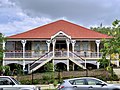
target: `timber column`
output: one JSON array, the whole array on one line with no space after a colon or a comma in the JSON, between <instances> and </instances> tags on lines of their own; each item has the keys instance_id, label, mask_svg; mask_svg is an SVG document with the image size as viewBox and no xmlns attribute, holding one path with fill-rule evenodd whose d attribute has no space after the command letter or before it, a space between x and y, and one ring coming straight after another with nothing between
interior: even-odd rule
<instances>
[{"instance_id":1,"label":"timber column","mask_svg":"<svg viewBox=\"0 0 120 90\"><path fill-rule=\"evenodd\" d=\"M96 40L95 43L96 41L97 49L97 58L99 58L99 50L100 40ZM97 69L99 69L99 67L100 63L98 61L97 63Z\"/></svg>"},{"instance_id":2,"label":"timber column","mask_svg":"<svg viewBox=\"0 0 120 90\"><path fill-rule=\"evenodd\" d=\"M99 69L100 63L101 62L97 62L97 69Z\"/></svg>"},{"instance_id":3,"label":"timber column","mask_svg":"<svg viewBox=\"0 0 120 90\"><path fill-rule=\"evenodd\" d=\"M47 40L46 42L48 47L48 53L50 50L50 46L51 40Z\"/></svg>"},{"instance_id":4,"label":"timber column","mask_svg":"<svg viewBox=\"0 0 120 90\"><path fill-rule=\"evenodd\" d=\"M72 51L74 54L74 51L76 40L71 40L72 46ZM74 68L75 64L73 62L73 70L74 72ZM74 55L73 56L74 58Z\"/></svg>"},{"instance_id":5,"label":"timber column","mask_svg":"<svg viewBox=\"0 0 120 90\"><path fill-rule=\"evenodd\" d=\"M72 51L74 54L74 51L76 40L71 40L72 46Z\"/></svg>"},{"instance_id":6,"label":"timber column","mask_svg":"<svg viewBox=\"0 0 120 90\"><path fill-rule=\"evenodd\" d=\"M68 39L66 39L67 47L67 57L69 57L69 48L70 40Z\"/></svg>"},{"instance_id":7,"label":"timber column","mask_svg":"<svg viewBox=\"0 0 120 90\"><path fill-rule=\"evenodd\" d=\"M97 56L99 59L99 50L100 40L96 40L95 43L96 41L97 49Z\"/></svg>"},{"instance_id":8,"label":"timber column","mask_svg":"<svg viewBox=\"0 0 120 90\"><path fill-rule=\"evenodd\" d=\"M5 56L5 52L3 52L3 63L2 61L3 67L5 65L4 60ZM3 41L3 50L5 50L5 43L7 42Z\"/></svg>"},{"instance_id":9,"label":"timber column","mask_svg":"<svg viewBox=\"0 0 120 90\"><path fill-rule=\"evenodd\" d=\"M67 47L67 57L69 58L69 49L70 39L66 39ZM69 71L69 60L68 58L67 61L67 71Z\"/></svg>"},{"instance_id":10,"label":"timber column","mask_svg":"<svg viewBox=\"0 0 120 90\"><path fill-rule=\"evenodd\" d=\"M52 40L53 48L53 58L55 55L55 47L56 39L54 39Z\"/></svg>"},{"instance_id":11,"label":"timber column","mask_svg":"<svg viewBox=\"0 0 120 90\"><path fill-rule=\"evenodd\" d=\"M21 40L21 41L23 48L23 72L25 69L25 59L24 61L25 55L25 48L26 40Z\"/></svg>"},{"instance_id":12,"label":"timber column","mask_svg":"<svg viewBox=\"0 0 120 90\"><path fill-rule=\"evenodd\" d=\"M53 59L55 56L55 47L56 39L54 39L52 40L53 48ZM55 71L54 68L54 58L53 61L53 71Z\"/></svg>"}]
</instances>

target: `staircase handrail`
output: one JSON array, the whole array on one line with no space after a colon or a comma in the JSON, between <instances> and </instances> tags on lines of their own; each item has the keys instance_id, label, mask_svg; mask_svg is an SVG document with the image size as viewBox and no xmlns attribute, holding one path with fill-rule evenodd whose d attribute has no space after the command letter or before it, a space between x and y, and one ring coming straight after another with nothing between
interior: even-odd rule
<instances>
[{"instance_id":1,"label":"staircase handrail","mask_svg":"<svg viewBox=\"0 0 120 90\"><path fill-rule=\"evenodd\" d=\"M30 68L30 72L33 72L38 69L46 63L50 61L50 59L51 61L53 57L52 57L48 58L48 59L43 61L43 62L36 66L31 69ZM36 70L36 68L37 68L37 69Z\"/></svg>"},{"instance_id":2,"label":"staircase handrail","mask_svg":"<svg viewBox=\"0 0 120 90\"><path fill-rule=\"evenodd\" d=\"M42 58L50 53L52 51L50 51L46 53L38 58L39 59L33 60L35 61L31 63L33 64L29 65L31 66L36 62L40 60Z\"/></svg>"},{"instance_id":3,"label":"staircase handrail","mask_svg":"<svg viewBox=\"0 0 120 90\"><path fill-rule=\"evenodd\" d=\"M81 59L81 62L82 60L85 64L84 68L85 67L87 70L86 65L86 59L83 59L82 57L71 51L71 53L72 53L76 56Z\"/></svg>"},{"instance_id":4,"label":"staircase handrail","mask_svg":"<svg viewBox=\"0 0 120 90\"><path fill-rule=\"evenodd\" d=\"M82 58L82 57L71 51L71 53L75 54L74 55L78 57L84 61L86 60Z\"/></svg>"}]
</instances>

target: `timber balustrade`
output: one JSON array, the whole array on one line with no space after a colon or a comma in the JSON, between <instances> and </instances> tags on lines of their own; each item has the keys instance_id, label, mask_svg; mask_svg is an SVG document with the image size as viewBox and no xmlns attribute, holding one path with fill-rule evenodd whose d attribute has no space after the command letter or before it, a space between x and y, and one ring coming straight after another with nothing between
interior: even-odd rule
<instances>
[{"instance_id":1,"label":"timber balustrade","mask_svg":"<svg viewBox=\"0 0 120 90\"><path fill-rule=\"evenodd\" d=\"M75 51L74 53L79 56L83 57L84 58L102 58L102 54L100 51L99 54L96 52L81 52ZM25 58L39 58L39 57L44 55L44 54L48 52L46 51L42 52L44 51L36 51L38 52L31 50L33 51L26 51L25 54ZM23 52L21 51L6 51L5 54L5 58L23 58ZM55 55L53 56L58 57L67 57L67 51L55 51ZM70 57L72 56L70 55L74 56L69 52Z\"/></svg>"}]
</instances>

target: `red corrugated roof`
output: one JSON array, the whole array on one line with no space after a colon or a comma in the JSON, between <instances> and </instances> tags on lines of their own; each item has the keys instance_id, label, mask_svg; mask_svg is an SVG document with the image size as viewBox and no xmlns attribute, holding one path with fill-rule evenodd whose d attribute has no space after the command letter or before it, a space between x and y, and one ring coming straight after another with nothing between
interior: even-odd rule
<instances>
[{"instance_id":1,"label":"red corrugated roof","mask_svg":"<svg viewBox=\"0 0 120 90\"><path fill-rule=\"evenodd\" d=\"M77 39L96 39L100 38L98 39L105 38L110 38L108 35L102 34L89 29L83 27L67 21L63 20L58 20L58 21L50 23L45 25L31 30L18 34L10 36L7 38L16 39L42 39L51 38L51 36L55 35L57 32L62 31L66 34L70 36L72 37L70 38Z\"/></svg>"}]
</instances>

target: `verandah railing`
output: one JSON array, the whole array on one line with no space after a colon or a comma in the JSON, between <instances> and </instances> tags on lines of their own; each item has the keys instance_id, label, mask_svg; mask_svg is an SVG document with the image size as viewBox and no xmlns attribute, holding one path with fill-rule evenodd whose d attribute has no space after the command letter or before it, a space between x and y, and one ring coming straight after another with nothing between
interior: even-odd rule
<instances>
[{"instance_id":1,"label":"verandah railing","mask_svg":"<svg viewBox=\"0 0 120 90\"><path fill-rule=\"evenodd\" d=\"M23 58L23 51L22 50L16 51L18 50L14 51L6 51L5 54L5 58ZM40 52L36 51L38 52L31 50L33 51L27 51L24 53L24 57L27 58L39 58L39 57L44 55L44 54L48 52L46 51L43 52L39 51Z\"/></svg>"},{"instance_id":2,"label":"verandah railing","mask_svg":"<svg viewBox=\"0 0 120 90\"><path fill-rule=\"evenodd\" d=\"M74 53L79 56L89 58L102 58L102 54L100 51L99 53L95 52L77 52L75 51ZM21 51L10 51L12 52L7 51L6 53L5 51L5 58L23 58L23 52ZM45 54L46 53L48 52L46 51L45 51L41 53L41 52L27 51L24 53L26 59L27 58L37 58ZM53 56L58 57L67 57L67 51L55 51L55 55Z\"/></svg>"}]
</instances>

